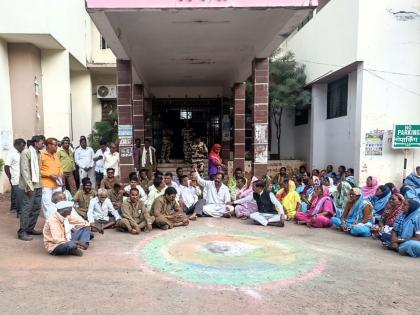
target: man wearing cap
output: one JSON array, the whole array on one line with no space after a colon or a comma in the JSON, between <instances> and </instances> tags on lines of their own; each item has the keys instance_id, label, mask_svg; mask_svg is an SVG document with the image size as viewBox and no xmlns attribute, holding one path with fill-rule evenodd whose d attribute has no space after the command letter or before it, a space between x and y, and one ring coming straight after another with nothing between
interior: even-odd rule
<instances>
[{"instance_id":1,"label":"man wearing cap","mask_svg":"<svg viewBox=\"0 0 420 315\"><path fill-rule=\"evenodd\" d=\"M86 250L89 246L91 228L103 234L103 229L98 228L94 225L90 225L87 221L78 219L71 216L73 206L73 202L67 201L61 201L55 204L57 211L46 221L43 232L44 238L44 245L47 251L52 255L69 255L82 256L83 254L80 248Z\"/></svg>"}]
</instances>

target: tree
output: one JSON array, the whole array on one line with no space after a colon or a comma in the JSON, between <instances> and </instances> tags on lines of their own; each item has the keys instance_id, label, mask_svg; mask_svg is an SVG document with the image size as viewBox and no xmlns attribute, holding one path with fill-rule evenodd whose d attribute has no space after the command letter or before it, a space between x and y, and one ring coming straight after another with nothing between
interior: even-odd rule
<instances>
[{"instance_id":1,"label":"tree","mask_svg":"<svg viewBox=\"0 0 420 315\"><path fill-rule=\"evenodd\" d=\"M285 109L306 109L310 103L310 92L305 89L306 76L304 71L306 67L297 63L294 59L293 53L288 52L276 58L279 52L276 52L270 59L269 101L270 117L273 117L274 124L276 128L276 135L278 147L278 153L280 159L280 141L282 130L282 125L281 121L283 113Z\"/></svg>"}]
</instances>

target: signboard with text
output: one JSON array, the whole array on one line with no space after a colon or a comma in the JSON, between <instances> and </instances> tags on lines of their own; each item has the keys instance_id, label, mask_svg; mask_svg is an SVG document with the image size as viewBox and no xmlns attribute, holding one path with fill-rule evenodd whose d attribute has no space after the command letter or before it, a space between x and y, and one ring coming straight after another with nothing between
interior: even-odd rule
<instances>
[{"instance_id":1,"label":"signboard with text","mask_svg":"<svg viewBox=\"0 0 420 315\"><path fill-rule=\"evenodd\" d=\"M405 149L420 148L420 125L394 125L392 147L396 149Z\"/></svg>"}]
</instances>

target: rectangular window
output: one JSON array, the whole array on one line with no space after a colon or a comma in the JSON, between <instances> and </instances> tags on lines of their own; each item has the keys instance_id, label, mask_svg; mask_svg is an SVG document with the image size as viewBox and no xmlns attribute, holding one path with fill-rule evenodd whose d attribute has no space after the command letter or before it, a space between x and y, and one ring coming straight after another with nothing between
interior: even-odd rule
<instances>
[{"instance_id":1,"label":"rectangular window","mask_svg":"<svg viewBox=\"0 0 420 315\"><path fill-rule=\"evenodd\" d=\"M308 124L309 118L309 108L305 108L307 109L296 109L295 112L295 126L303 125Z\"/></svg>"},{"instance_id":2,"label":"rectangular window","mask_svg":"<svg viewBox=\"0 0 420 315\"><path fill-rule=\"evenodd\" d=\"M340 79L328 84L327 101L327 119L330 119L345 116L347 115L347 110L348 88L348 76L344 77L344 78Z\"/></svg>"},{"instance_id":3,"label":"rectangular window","mask_svg":"<svg viewBox=\"0 0 420 315\"><path fill-rule=\"evenodd\" d=\"M104 50L104 49L108 49L108 48L107 44L105 40L101 35L100 39L101 38L100 44L100 48Z\"/></svg>"},{"instance_id":4,"label":"rectangular window","mask_svg":"<svg viewBox=\"0 0 420 315\"><path fill-rule=\"evenodd\" d=\"M188 120L192 119L192 112L190 111L185 110L181 110L180 113L180 119L184 120Z\"/></svg>"}]
</instances>

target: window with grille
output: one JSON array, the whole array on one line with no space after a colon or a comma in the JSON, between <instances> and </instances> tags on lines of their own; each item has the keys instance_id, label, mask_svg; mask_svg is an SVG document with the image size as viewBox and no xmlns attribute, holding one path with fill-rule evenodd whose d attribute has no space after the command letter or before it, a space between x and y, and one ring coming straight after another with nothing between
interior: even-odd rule
<instances>
[{"instance_id":1,"label":"window with grille","mask_svg":"<svg viewBox=\"0 0 420 315\"><path fill-rule=\"evenodd\" d=\"M345 116L347 115L347 109L348 87L348 76L328 84L327 101L327 119L330 119Z\"/></svg>"}]
</instances>

